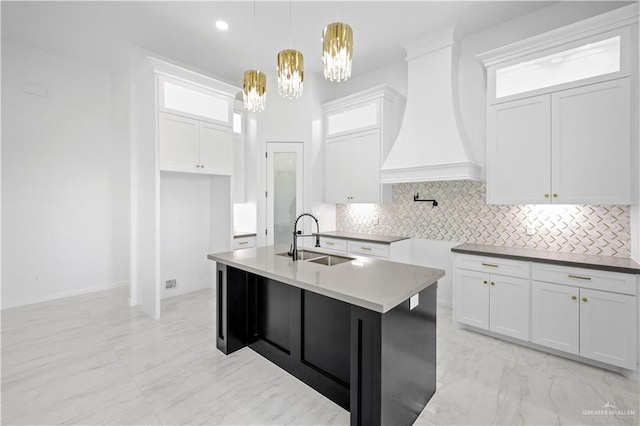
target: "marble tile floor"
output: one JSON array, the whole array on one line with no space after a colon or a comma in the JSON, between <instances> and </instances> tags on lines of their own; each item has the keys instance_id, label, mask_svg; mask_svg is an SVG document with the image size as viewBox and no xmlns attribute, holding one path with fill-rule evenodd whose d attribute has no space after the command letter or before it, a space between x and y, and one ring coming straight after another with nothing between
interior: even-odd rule
<instances>
[{"instance_id":1,"label":"marble tile floor","mask_svg":"<svg viewBox=\"0 0 640 426\"><path fill-rule=\"evenodd\" d=\"M231 425L267 424L272 425L348 425L350 416L347 412L249 349L226 356L215 349L215 312L213 292L206 290L163 300L161 321L153 321L138 309L127 306L128 289L122 288L2 311L1 423L5 425L100 424L176 425L193 424ZM451 310L440 309L438 313L438 390L418 419L415 425L518 424L541 425L640 424L639 385L620 375L457 328L452 325ZM585 410L599 410L607 403L617 406L617 415L585 415Z\"/></svg>"}]
</instances>

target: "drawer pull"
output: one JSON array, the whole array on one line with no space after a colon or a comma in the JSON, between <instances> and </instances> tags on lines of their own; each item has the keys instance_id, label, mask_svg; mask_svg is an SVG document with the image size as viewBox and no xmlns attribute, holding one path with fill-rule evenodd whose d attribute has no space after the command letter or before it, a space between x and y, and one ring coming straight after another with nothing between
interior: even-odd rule
<instances>
[{"instance_id":1,"label":"drawer pull","mask_svg":"<svg viewBox=\"0 0 640 426\"><path fill-rule=\"evenodd\" d=\"M242 241L244 242L239 242L239 245L244 245L248 244L248 241Z\"/></svg>"},{"instance_id":2,"label":"drawer pull","mask_svg":"<svg viewBox=\"0 0 640 426\"><path fill-rule=\"evenodd\" d=\"M585 296L584 298L583 296L582 301L586 303L588 300Z\"/></svg>"},{"instance_id":3,"label":"drawer pull","mask_svg":"<svg viewBox=\"0 0 640 426\"><path fill-rule=\"evenodd\" d=\"M332 246L336 244L335 243L326 241L325 244L328 245Z\"/></svg>"},{"instance_id":4,"label":"drawer pull","mask_svg":"<svg viewBox=\"0 0 640 426\"><path fill-rule=\"evenodd\" d=\"M482 265L485 266L492 267L496 267L497 269L498 265L495 264L485 263L483 261Z\"/></svg>"},{"instance_id":5,"label":"drawer pull","mask_svg":"<svg viewBox=\"0 0 640 426\"><path fill-rule=\"evenodd\" d=\"M571 295L571 299L575 301L576 299L577 301L577 296L573 295L572 297Z\"/></svg>"},{"instance_id":6,"label":"drawer pull","mask_svg":"<svg viewBox=\"0 0 640 426\"><path fill-rule=\"evenodd\" d=\"M579 279L584 280L591 280L591 277L586 277L575 275L569 274L568 277L571 278Z\"/></svg>"},{"instance_id":7,"label":"drawer pull","mask_svg":"<svg viewBox=\"0 0 640 426\"><path fill-rule=\"evenodd\" d=\"M495 286L495 282L491 282L491 286Z\"/></svg>"},{"instance_id":8,"label":"drawer pull","mask_svg":"<svg viewBox=\"0 0 640 426\"><path fill-rule=\"evenodd\" d=\"M485 280L484 279L483 284L487 285L485 284L487 284L489 283Z\"/></svg>"},{"instance_id":9,"label":"drawer pull","mask_svg":"<svg viewBox=\"0 0 640 426\"><path fill-rule=\"evenodd\" d=\"M362 246L361 248L362 250L366 250L368 251L373 250L369 247L366 247Z\"/></svg>"}]
</instances>

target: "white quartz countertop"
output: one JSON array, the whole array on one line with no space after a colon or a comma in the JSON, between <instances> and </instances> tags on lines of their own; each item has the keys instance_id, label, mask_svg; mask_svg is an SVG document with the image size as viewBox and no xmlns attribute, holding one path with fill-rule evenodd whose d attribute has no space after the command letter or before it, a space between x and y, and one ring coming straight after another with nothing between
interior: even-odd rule
<instances>
[{"instance_id":1,"label":"white quartz countertop","mask_svg":"<svg viewBox=\"0 0 640 426\"><path fill-rule=\"evenodd\" d=\"M277 255L288 250L288 245L271 246L245 249L208 255L208 259L307 290L384 314L425 288L435 283L446 274L442 270L371 258L348 255L355 260L332 266L328 266L300 260L295 262L289 257ZM322 252L322 248L311 250Z\"/></svg>"}]
</instances>

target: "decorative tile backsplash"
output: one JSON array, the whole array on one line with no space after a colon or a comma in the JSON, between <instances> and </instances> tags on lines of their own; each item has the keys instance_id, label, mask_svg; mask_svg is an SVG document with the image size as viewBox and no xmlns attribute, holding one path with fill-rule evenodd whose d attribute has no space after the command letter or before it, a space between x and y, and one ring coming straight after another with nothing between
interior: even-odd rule
<instances>
[{"instance_id":1,"label":"decorative tile backsplash","mask_svg":"<svg viewBox=\"0 0 640 426\"><path fill-rule=\"evenodd\" d=\"M556 251L624 257L630 257L630 206L570 205L486 205L486 186L484 182L464 181L395 184L393 188L393 203L389 205L337 205L336 230L343 231L408 236L412 238L453 241L551 250ZM415 193L420 193L420 198L436 199L439 205L433 208L430 202L413 202ZM528 236L528 226L534 234Z\"/></svg>"}]
</instances>

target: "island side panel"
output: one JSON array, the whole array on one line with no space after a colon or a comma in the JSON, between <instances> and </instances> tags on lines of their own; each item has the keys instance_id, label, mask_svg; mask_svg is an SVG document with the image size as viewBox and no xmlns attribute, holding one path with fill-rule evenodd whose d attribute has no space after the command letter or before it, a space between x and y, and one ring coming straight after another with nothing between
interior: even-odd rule
<instances>
[{"instance_id":1,"label":"island side panel","mask_svg":"<svg viewBox=\"0 0 640 426\"><path fill-rule=\"evenodd\" d=\"M437 283L420 291L418 305L411 311L409 299L382 316L382 355L381 359L382 387L382 424L407 425L413 424L436 391L436 327Z\"/></svg>"},{"instance_id":2,"label":"island side panel","mask_svg":"<svg viewBox=\"0 0 640 426\"><path fill-rule=\"evenodd\" d=\"M381 314L353 305L351 313L351 425L412 425L435 392L436 380L436 316L437 282L419 292L419 305L410 310L410 301L406 300L387 313Z\"/></svg>"},{"instance_id":3,"label":"island side panel","mask_svg":"<svg viewBox=\"0 0 640 426\"><path fill-rule=\"evenodd\" d=\"M248 274L244 271L239 270L218 262L216 269L216 330L217 334L216 343L217 348L227 355L245 347L248 343L247 298Z\"/></svg>"}]
</instances>

